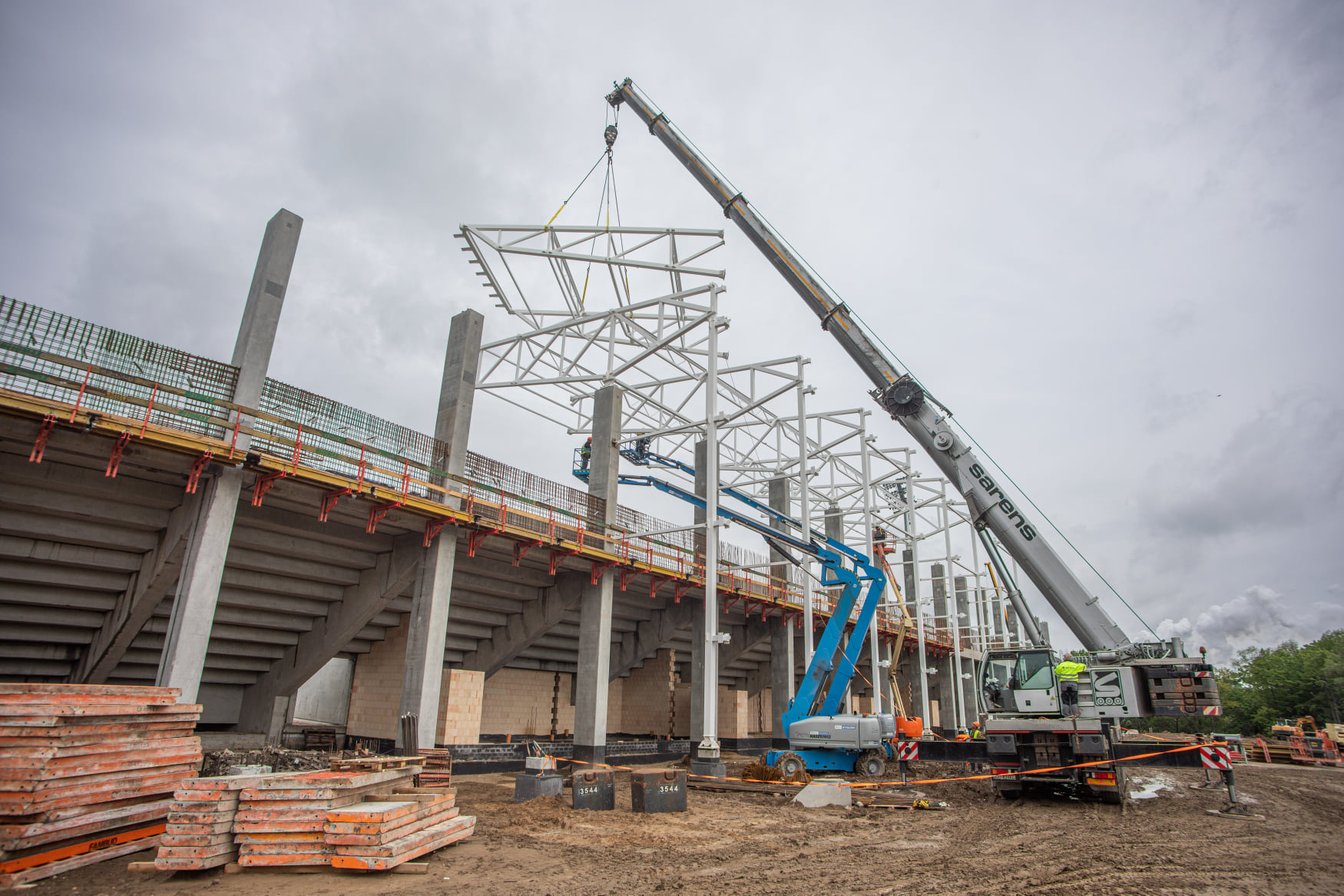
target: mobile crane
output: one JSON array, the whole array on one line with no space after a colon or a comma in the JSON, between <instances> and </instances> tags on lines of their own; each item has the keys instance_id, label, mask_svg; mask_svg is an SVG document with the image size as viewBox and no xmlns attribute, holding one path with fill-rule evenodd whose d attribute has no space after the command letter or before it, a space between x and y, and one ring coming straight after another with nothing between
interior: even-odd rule
<instances>
[{"instance_id":1,"label":"mobile crane","mask_svg":"<svg viewBox=\"0 0 1344 896\"><path fill-rule=\"evenodd\" d=\"M606 97L611 107L628 106L713 198L779 272L871 382L870 396L897 421L966 501L972 523L1004 585L1031 646L1027 649L990 651L981 666L980 681L987 711L984 748L992 769L1004 776L995 781L997 791L1007 796L1035 783L1092 791L1108 799L1118 799L1124 790L1119 766L1070 769L1027 777L1022 772L1062 767L1115 754L1111 724L1118 718L1151 715L1216 715L1221 712L1211 667L1202 659L1187 658L1181 640L1133 643L1055 552L1040 531L950 424L951 412L907 371L901 371L848 307L729 180L669 120L628 77ZM1000 544L1017 563L1088 652L1088 667L1078 680L1076 709L1061 706L1061 686L1054 674L1055 659L998 550Z\"/></svg>"},{"instance_id":2,"label":"mobile crane","mask_svg":"<svg viewBox=\"0 0 1344 896\"><path fill-rule=\"evenodd\" d=\"M738 511L720 506L718 515L760 534L791 562L798 563L792 552L806 553L820 561L822 587L841 586L840 594L819 640L802 682L781 719L789 741L789 750L769 752L765 760L788 779L807 769L853 772L870 778L882 775L887 760L893 757L892 743L898 730L893 715L840 713L839 709L855 673L869 626L888 581L886 571L866 555L803 524L793 517L759 501L739 489L719 483L718 491L767 516L771 526ZM694 477L694 468L680 461L654 453L645 437L620 446L620 455L637 466L661 466ZM619 475L619 484L651 487L703 509L705 499L672 482L650 475Z\"/></svg>"}]
</instances>

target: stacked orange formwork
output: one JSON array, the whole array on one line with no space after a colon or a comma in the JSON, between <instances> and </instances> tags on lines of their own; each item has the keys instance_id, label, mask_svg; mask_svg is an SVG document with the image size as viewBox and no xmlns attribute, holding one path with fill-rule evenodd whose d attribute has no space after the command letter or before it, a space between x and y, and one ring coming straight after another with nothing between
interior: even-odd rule
<instances>
[{"instance_id":1,"label":"stacked orange formwork","mask_svg":"<svg viewBox=\"0 0 1344 896\"><path fill-rule=\"evenodd\" d=\"M180 691L168 688L37 683L0 683L0 887L12 886L156 846L173 791L181 781L195 775L201 759L200 740L192 735L201 707L176 703Z\"/></svg>"},{"instance_id":2,"label":"stacked orange formwork","mask_svg":"<svg viewBox=\"0 0 1344 896\"><path fill-rule=\"evenodd\" d=\"M155 869L163 871L203 870L224 865L236 861L238 848L234 841L234 824L242 789L258 785L270 776L230 776L192 779L182 782L169 809L166 826L154 864Z\"/></svg>"},{"instance_id":3,"label":"stacked orange formwork","mask_svg":"<svg viewBox=\"0 0 1344 896\"><path fill-rule=\"evenodd\" d=\"M395 794L391 800L368 802L329 811L324 829L326 842L333 851L330 864L335 868L366 870L386 870L470 836L474 831L475 817L461 816L455 804L455 793L450 790L418 790L409 793Z\"/></svg>"},{"instance_id":4,"label":"stacked orange formwork","mask_svg":"<svg viewBox=\"0 0 1344 896\"><path fill-rule=\"evenodd\" d=\"M357 803L374 794L386 794L412 785L419 766L363 773L328 771L278 776L242 791L234 826L238 847L238 864L243 867L269 867L330 865L334 849L326 843L324 829L328 811Z\"/></svg>"}]
</instances>

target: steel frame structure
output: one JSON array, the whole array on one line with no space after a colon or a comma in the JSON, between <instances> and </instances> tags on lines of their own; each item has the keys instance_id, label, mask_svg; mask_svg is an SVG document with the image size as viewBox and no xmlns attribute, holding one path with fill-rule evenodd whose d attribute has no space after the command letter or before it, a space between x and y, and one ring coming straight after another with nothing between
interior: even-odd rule
<instances>
[{"instance_id":1,"label":"steel frame structure","mask_svg":"<svg viewBox=\"0 0 1344 896\"><path fill-rule=\"evenodd\" d=\"M922 711L929 718L927 627L933 624L919 569L942 560L950 600L953 564L975 579L974 642L985 646L993 599L982 582L975 539L964 509L952 511L945 480L921 478L913 471L910 447L882 447L870 432L867 409L808 411L807 359L799 356L732 364L718 341L731 322L717 308L725 272L712 266L715 252L723 245L723 231L669 228L502 225L464 225L458 235L492 298L522 326L519 333L484 344L477 389L556 424L571 435L591 432L593 396L603 385L618 384L624 390L622 437L650 439L657 454L693 461L696 441L708 442L711 473L725 484L766 497L771 480L788 482L789 512L821 532L828 516L838 516L843 540L868 552L875 525L881 525L912 551L917 594L904 596L918 628ZM710 506L705 526L684 526L706 531L707 573L718 574L717 558L727 557L726 568L781 568L780 563L720 540L716 507ZM787 577L803 589L804 664L812 658L815 575L806 563ZM706 733L713 725L717 687L707 652ZM876 620L871 631L872 682L880 675ZM968 568L954 551L954 538L972 553L974 566ZM958 688L955 715L961 727L965 725L965 707ZM952 612L953 644L960 648L960 625ZM874 710L881 709L881 688L873 687ZM952 661L960 675L960 650L954 648Z\"/></svg>"}]
</instances>

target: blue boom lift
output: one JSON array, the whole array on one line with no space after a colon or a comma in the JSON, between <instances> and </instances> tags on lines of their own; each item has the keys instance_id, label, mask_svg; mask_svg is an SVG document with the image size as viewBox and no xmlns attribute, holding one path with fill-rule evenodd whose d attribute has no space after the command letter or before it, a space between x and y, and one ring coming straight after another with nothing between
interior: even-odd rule
<instances>
[{"instance_id":1,"label":"blue boom lift","mask_svg":"<svg viewBox=\"0 0 1344 896\"><path fill-rule=\"evenodd\" d=\"M802 524L799 520L766 505L738 489L720 484L720 492L766 515L774 525L769 525L735 510L719 507L719 515L760 534L793 564L798 565L794 550L815 557L821 564L821 586L841 588L840 595L816 647L803 680L782 719L790 749L770 751L765 760L788 778L806 769L852 772L871 777L882 775L887 760L893 757L891 742L897 733L893 714L842 714L838 712L856 670L865 638L888 580L882 568L867 556ZM657 465L695 476L694 467L650 451L649 440L640 438L621 447L620 454L638 466ZM703 509L706 505L705 499L674 483L649 475L620 475L620 484L651 487ZM791 526L797 534L776 527Z\"/></svg>"}]
</instances>

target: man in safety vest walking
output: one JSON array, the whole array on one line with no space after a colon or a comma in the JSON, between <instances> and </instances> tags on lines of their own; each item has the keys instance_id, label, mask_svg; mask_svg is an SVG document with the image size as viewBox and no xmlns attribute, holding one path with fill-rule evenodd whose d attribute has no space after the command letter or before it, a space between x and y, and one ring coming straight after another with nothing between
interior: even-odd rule
<instances>
[{"instance_id":1,"label":"man in safety vest walking","mask_svg":"<svg viewBox=\"0 0 1344 896\"><path fill-rule=\"evenodd\" d=\"M1061 713L1066 716L1078 716L1078 688L1079 674L1087 669L1086 664L1075 661L1074 653L1066 652L1062 660L1055 668L1055 674L1060 686Z\"/></svg>"}]
</instances>

